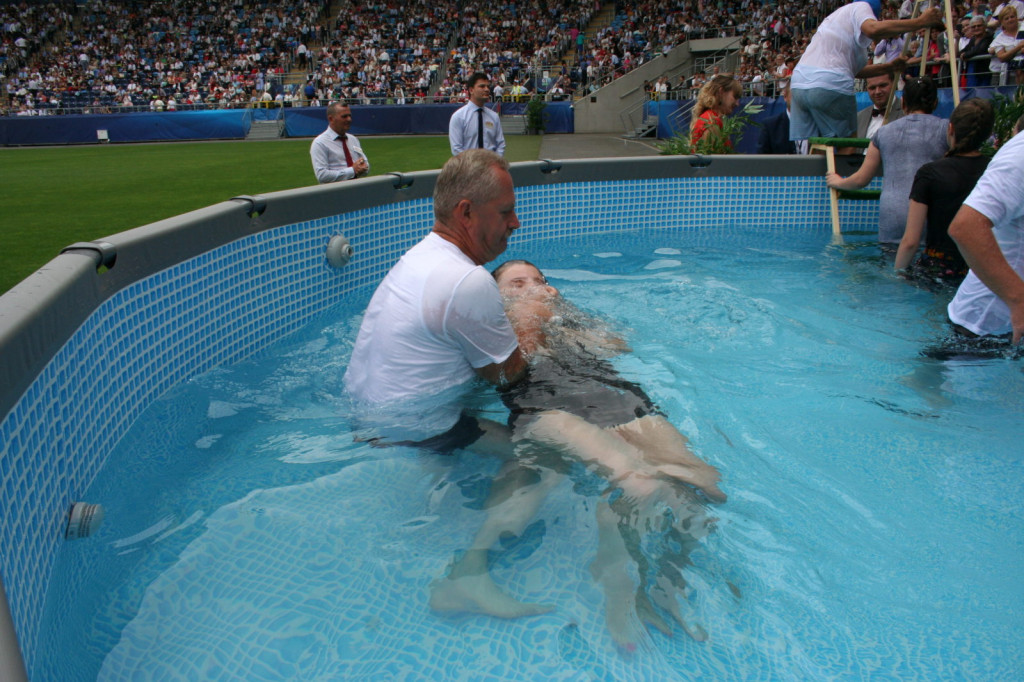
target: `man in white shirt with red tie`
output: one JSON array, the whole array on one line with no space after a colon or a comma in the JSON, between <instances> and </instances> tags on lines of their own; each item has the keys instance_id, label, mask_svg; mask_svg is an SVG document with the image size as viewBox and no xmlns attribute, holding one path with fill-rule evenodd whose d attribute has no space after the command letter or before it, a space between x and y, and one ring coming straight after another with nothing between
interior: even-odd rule
<instances>
[{"instance_id":1,"label":"man in white shirt with red tie","mask_svg":"<svg viewBox=\"0 0 1024 682\"><path fill-rule=\"evenodd\" d=\"M363 177L369 173L369 162L357 138L348 132L351 126L352 118L350 107L342 102L332 102L327 108L328 128L313 140L310 151L314 172L320 184Z\"/></svg>"},{"instance_id":2,"label":"man in white shirt with red tie","mask_svg":"<svg viewBox=\"0 0 1024 682\"><path fill-rule=\"evenodd\" d=\"M490 100L490 78L483 72L476 72L470 76L467 82L469 101L452 115L449 124L449 138L453 157L469 148L484 148L503 156L506 146L499 115L484 105Z\"/></svg>"}]
</instances>

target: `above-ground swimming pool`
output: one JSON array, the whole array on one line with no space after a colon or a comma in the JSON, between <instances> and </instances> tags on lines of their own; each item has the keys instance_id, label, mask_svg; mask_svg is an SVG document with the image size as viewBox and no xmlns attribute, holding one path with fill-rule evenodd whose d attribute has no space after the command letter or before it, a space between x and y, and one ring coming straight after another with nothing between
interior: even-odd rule
<instances>
[{"instance_id":1,"label":"above-ground swimming pool","mask_svg":"<svg viewBox=\"0 0 1024 682\"><path fill-rule=\"evenodd\" d=\"M420 198L258 233L120 289L77 331L3 421L3 484L24 486L26 503L4 497L3 576L32 679L690 679L1016 679L1024 668L1019 637L1021 528L1020 409L1024 386L1019 360L927 361L919 351L943 337L943 296L892 278L868 234L851 234L836 244L825 222L827 201L808 159L792 177L715 177L659 160L650 164L605 164L613 178L630 166L643 180L534 185L516 168L523 227L505 256L535 260L570 300L625 330L634 351L615 360L620 372L642 385L703 457L721 469L730 501L707 511L718 520L683 569L690 590L683 612L709 632L708 642L654 632L635 655L622 655L604 628L602 596L587 568L594 551L594 484L585 475L556 487L522 537L495 549L497 583L519 598L555 605L551 613L519 620L432 614L427 605L430 583L473 535L495 461L471 454L443 461L402 447L384 450L353 441L339 383L362 309L385 268L429 226L429 201ZM66 398L68 378L94 354L124 357L109 370L122 384L91 378L106 416L99 425L42 406L48 390ZM94 537L59 545L59 516L75 498L105 505L108 518ZM321 263L325 239L340 231L357 246L354 263L336 273ZM843 223L861 232L873 219L869 208L855 207ZM29 466L55 446L65 455L49 471ZM243 273L269 254L286 272ZM73 424L105 447L81 450ZM481 405L502 419L501 403L484 393ZM59 425L30 426L39 409ZM266 320L284 314L286 336ZM56 428L57 444L31 434ZM117 390L140 397L126 406Z\"/></svg>"},{"instance_id":2,"label":"above-ground swimming pool","mask_svg":"<svg viewBox=\"0 0 1024 682\"><path fill-rule=\"evenodd\" d=\"M708 235L667 231L659 233L606 235L543 246L515 245L509 254L539 261L567 298L623 324L635 351L616 361L622 374L641 383L702 455L722 470L730 502L707 510L718 519L683 573L690 588L683 615L709 632L707 642L693 641L677 626L669 637L656 632L630 657L615 648L604 626L604 598L587 568L595 553L594 505L601 487L579 475L557 486L524 536L494 551L495 574L517 597L556 606L549 614L507 622L485 616L433 614L427 605L430 584L473 535L496 462L467 453L450 461L405 448L381 449L353 441L340 382L366 295L315 322L259 357L205 374L154 403L122 441L85 497L106 506L109 521L92 541L66 547L53 580L71 579L84 563L98 567L73 604L50 603L40 658L56 662L68 650L89 652L52 676L61 679L548 679L665 680L704 676L716 679L1011 679L1022 664L1019 636L1022 479L1016 446L1024 432L1011 422L1024 398L1019 361L937 363L918 356L921 348L942 336L942 296L913 288L887 273L873 243L836 246L822 230L780 236L754 230ZM481 406L500 419L502 405L493 399Z\"/></svg>"}]
</instances>

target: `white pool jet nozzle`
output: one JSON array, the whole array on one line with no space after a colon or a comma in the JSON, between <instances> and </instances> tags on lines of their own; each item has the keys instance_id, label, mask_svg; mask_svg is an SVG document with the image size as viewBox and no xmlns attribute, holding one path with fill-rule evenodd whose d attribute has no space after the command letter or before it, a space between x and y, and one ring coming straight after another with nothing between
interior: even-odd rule
<instances>
[{"instance_id":1,"label":"white pool jet nozzle","mask_svg":"<svg viewBox=\"0 0 1024 682\"><path fill-rule=\"evenodd\" d=\"M346 237L339 235L333 235L330 240L326 250L326 257L329 264L335 268L340 268L347 264L353 255L353 248Z\"/></svg>"},{"instance_id":2,"label":"white pool jet nozzle","mask_svg":"<svg viewBox=\"0 0 1024 682\"><path fill-rule=\"evenodd\" d=\"M90 536L101 524L104 518L104 512L101 505L81 502L75 502L68 513L68 521L65 536L67 541Z\"/></svg>"}]
</instances>

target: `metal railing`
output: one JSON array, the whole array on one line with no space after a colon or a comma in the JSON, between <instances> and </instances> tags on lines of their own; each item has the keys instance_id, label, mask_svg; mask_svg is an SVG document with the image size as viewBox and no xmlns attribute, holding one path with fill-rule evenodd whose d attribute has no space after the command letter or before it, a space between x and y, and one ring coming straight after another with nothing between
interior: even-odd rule
<instances>
[{"instance_id":1,"label":"metal railing","mask_svg":"<svg viewBox=\"0 0 1024 682\"><path fill-rule=\"evenodd\" d=\"M652 100L649 93L644 93L642 99L638 102L630 106L620 113L620 119L627 135L633 135L640 136L647 130L658 123L658 117L652 114L648 105Z\"/></svg>"}]
</instances>

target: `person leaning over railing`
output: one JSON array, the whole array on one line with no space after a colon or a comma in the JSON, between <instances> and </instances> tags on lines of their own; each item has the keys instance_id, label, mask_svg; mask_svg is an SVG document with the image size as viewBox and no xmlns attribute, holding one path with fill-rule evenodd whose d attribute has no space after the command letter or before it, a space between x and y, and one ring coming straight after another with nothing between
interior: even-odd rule
<instances>
[{"instance_id":1,"label":"person leaning over railing","mask_svg":"<svg viewBox=\"0 0 1024 682\"><path fill-rule=\"evenodd\" d=\"M932 34L928 37L925 29L919 29L914 39L911 43L911 53L914 55L907 60L907 72L914 75L927 75L938 80L942 61L946 59L945 42L944 35L938 35ZM926 46L924 40L925 36L930 38ZM921 65L924 61L923 72Z\"/></svg>"},{"instance_id":2,"label":"person leaning over railing","mask_svg":"<svg viewBox=\"0 0 1024 682\"><path fill-rule=\"evenodd\" d=\"M927 27L943 28L942 14L938 8L930 8L911 20L876 20L881 11L880 0L869 2L854 2L839 8L822 22L793 72L791 138L797 140L818 137L848 138L853 136L856 128L856 102L853 89L855 78L863 78L901 70L906 63L902 58L883 64L867 64L867 48L871 41Z\"/></svg>"}]
</instances>

